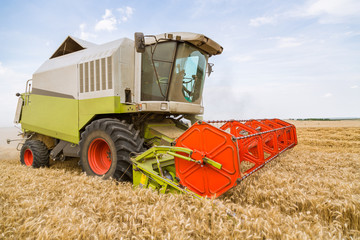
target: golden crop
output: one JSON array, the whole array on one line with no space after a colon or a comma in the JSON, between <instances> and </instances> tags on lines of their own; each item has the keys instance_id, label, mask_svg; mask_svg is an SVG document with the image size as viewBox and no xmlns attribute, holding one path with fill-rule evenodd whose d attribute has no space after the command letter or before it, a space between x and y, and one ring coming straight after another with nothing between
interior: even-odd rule
<instances>
[{"instance_id":1,"label":"golden crop","mask_svg":"<svg viewBox=\"0 0 360 240\"><path fill-rule=\"evenodd\" d=\"M36 239L129 239L272 239L356 239L360 237L360 121L346 121L346 125L339 122L294 122L297 126L299 144L293 149L288 151L217 200L199 200L187 195L159 194L150 190L132 190L131 184L105 180L85 176L79 169L76 159L64 162L53 162L50 168L34 169L20 165L18 159L5 159L0 161L0 239ZM237 215L231 218L225 211L232 210Z\"/></svg>"}]
</instances>

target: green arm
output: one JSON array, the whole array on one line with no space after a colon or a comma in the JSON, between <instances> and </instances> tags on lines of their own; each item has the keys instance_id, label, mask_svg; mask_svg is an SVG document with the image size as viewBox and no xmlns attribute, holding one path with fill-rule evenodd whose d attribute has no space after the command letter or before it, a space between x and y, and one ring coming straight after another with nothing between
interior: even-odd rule
<instances>
[{"instance_id":1,"label":"green arm","mask_svg":"<svg viewBox=\"0 0 360 240\"><path fill-rule=\"evenodd\" d=\"M157 156L155 155L162 154L168 154L173 156L176 157L184 159L184 160L194 162L199 164L202 162L201 161L193 159L190 157L185 156L177 153L180 152L188 154L188 156L191 156L192 152L192 150L187 148L176 147L170 146L155 146L157 147L153 147L135 158L135 161L139 161L148 159L149 158L153 158ZM213 160L206 157L205 156L202 160L206 163L218 169L222 169L222 164L219 163Z\"/></svg>"}]
</instances>

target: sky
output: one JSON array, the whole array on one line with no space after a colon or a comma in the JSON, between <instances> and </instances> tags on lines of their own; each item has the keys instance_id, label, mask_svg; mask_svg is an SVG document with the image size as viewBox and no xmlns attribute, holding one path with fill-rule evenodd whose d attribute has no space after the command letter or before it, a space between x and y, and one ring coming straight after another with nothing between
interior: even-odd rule
<instances>
[{"instance_id":1,"label":"sky","mask_svg":"<svg viewBox=\"0 0 360 240\"><path fill-rule=\"evenodd\" d=\"M15 0L11 1L1 0L0 13L0 127L12 126L17 102L16 92L24 92L26 82L44 61L48 59L65 39L69 35L100 44L126 37L133 39L134 32L142 32L149 35L175 31L202 33L222 45L225 51L220 55L211 57L209 61L215 64L212 75L206 79L203 97L203 104L205 108L204 120L212 120L265 118L313 118L360 117L360 0L303 0L291 1L269 0L178 0L160 1L146 0L110 1L70 0L55 1L41 0L25 1Z\"/></svg>"}]
</instances>

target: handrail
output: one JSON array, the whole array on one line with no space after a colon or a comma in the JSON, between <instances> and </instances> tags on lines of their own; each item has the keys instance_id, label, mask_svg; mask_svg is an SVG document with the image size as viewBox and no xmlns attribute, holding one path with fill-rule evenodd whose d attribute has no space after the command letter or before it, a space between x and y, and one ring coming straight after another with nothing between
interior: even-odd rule
<instances>
[{"instance_id":1,"label":"handrail","mask_svg":"<svg viewBox=\"0 0 360 240\"><path fill-rule=\"evenodd\" d=\"M30 96L32 88L31 87L31 83L29 82L32 82L32 79L29 79L28 81L27 79L26 86L24 97L24 105L28 105L26 104L30 103Z\"/></svg>"}]
</instances>

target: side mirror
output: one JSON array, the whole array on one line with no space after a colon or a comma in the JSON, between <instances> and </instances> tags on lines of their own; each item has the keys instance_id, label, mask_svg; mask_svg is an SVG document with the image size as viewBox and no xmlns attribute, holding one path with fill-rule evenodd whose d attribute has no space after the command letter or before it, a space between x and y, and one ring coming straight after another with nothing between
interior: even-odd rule
<instances>
[{"instance_id":1,"label":"side mirror","mask_svg":"<svg viewBox=\"0 0 360 240\"><path fill-rule=\"evenodd\" d=\"M134 36L136 52L140 53L144 53L145 51L145 41L144 34L141 32L135 32Z\"/></svg>"},{"instance_id":2,"label":"side mirror","mask_svg":"<svg viewBox=\"0 0 360 240\"><path fill-rule=\"evenodd\" d=\"M208 77L210 76L213 71L213 68L214 64L212 63L208 63L207 67L208 67L207 71Z\"/></svg>"}]
</instances>

